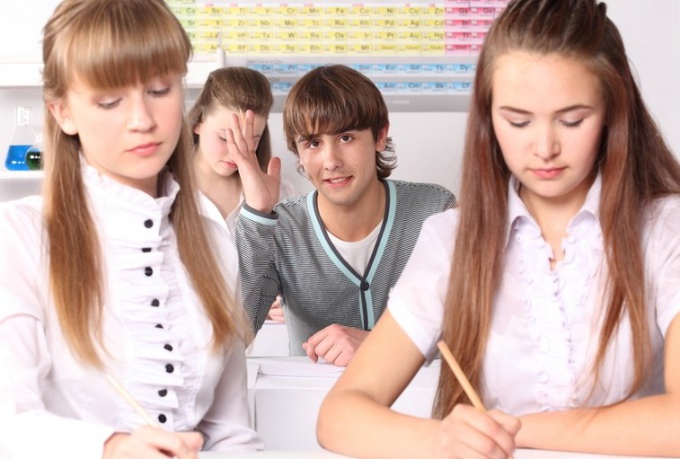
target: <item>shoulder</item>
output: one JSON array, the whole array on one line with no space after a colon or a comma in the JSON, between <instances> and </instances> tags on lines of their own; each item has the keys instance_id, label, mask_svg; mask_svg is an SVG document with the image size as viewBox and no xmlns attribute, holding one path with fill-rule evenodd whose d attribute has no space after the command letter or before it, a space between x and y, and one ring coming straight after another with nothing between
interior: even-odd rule
<instances>
[{"instance_id":1,"label":"shoulder","mask_svg":"<svg viewBox=\"0 0 680 459\"><path fill-rule=\"evenodd\" d=\"M419 199L424 198L436 199L442 202L446 202L455 198L452 192L439 184L390 180L395 186L399 197L410 199Z\"/></svg>"},{"instance_id":2,"label":"shoulder","mask_svg":"<svg viewBox=\"0 0 680 459\"><path fill-rule=\"evenodd\" d=\"M0 203L0 219L3 223L0 227L0 231L6 235L11 232L15 232L19 234L24 234L42 231L43 225L43 199L39 196L31 196L17 200L4 202Z\"/></svg>"},{"instance_id":3,"label":"shoulder","mask_svg":"<svg viewBox=\"0 0 680 459\"><path fill-rule=\"evenodd\" d=\"M430 216L424 221L421 232L426 237L433 237L437 239L448 240L453 240L453 236L456 231L458 224L458 209L449 209L442 212L436 213Z\"/></svg>"},{"instance_id":4,"label":"shoulder","mask_svg":"<svg viewBox=\"0 0 680 459\"><path fill-rule=\"evenodd\" d=\"M649 204L645 210L643 222L643 230L645 234L657 237L667 235L675 237L680 235L680 195L674 195L656 199Z\"/></svg>"},{"instance_id":5,"label":"shoulder","mask_svg":"<svg viewBox=\"0 0 680 459\"><path fill-rule=\"evenodd\" d=\"M404 193L429 193L447 196L453 196L450 190L439 184L419 182L415 182L396 180L387 180L393 183L397 189Z\"/></svg>"},{"instance_id":6,"label":"shoulder","mask_svg":"<svg viewBox=\"0 0 680 459\"><path fill-rule=\"evenodd\" d=\"M407 212L414 215L423 215L425 216L451 208L455 207L457 203L455 195L443 186L437 184L387 180L389 184L393 185L396 190L396 203L398 212Z\"/></svg>"}]
</instances>

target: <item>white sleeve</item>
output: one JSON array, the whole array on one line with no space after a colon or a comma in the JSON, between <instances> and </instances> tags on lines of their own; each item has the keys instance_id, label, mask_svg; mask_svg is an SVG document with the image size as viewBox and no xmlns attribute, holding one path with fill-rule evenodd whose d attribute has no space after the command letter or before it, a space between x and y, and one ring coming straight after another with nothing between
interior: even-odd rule
<instances>
[{"instance_id":1,"label":"white sleeve","mask_svg":"<svg viewBox=\"0 0 680 459\"><path fill-rule=\"evenodd\" d=\"M43 250L39 212L35 209L13 209L5 205L0 208L0 219L3 223L0 227L0 433L0 457L15 459L47 457L53 458L92 457L101 457L104 443L114 430L109 427L60 417L46 410L44 402L44 392L49 390L47 379L52 363L46 337L44 312L40 303L47 285L41 285L43 271L39 261Z\"/></svg>"},{"instance_id":2,"label":"white sleeve","mask_svg":"<svg viewBox=\"0 0 680 459\"><path fill-rule=\"evenodd\" d=\"M452 209L432 216L425 220L417 242L405 268L396 284L390 292L388 307L391 314L428 361L433 359L437 352L436 343L440 339L444 308L444 302L447 291L454 243L454 236L457 220L457 210Z\"/></svg>"},{"instance_id":3,"label":"white sleeve","mask_svg":"<svg viewBox=\"0 0 680 459\"><path fill-rule=\"evenodd\" d=\"M651 279L656 299L656 313L657 325L664 336L671 322L680 311L680 198L670 198L659 201L658 212L652 216L646 215L649 221L653 221L652 229L645 237L646 241L643 246L645 262L648 267L648 275Z\"/></svg>"},{"instance_id":4,"label":"white sleeve","mask_svg":"<svg viewBox=\"0 0 680 459\"><path fill-rule=\"evenodd\" d=\"M250 426L250 412L247 395L247 373L245 359L245 348L242 343L236 341L232 350L225 357L225 367L219 382L215 390L215 395L211 407L197 428L206 436L205 450L212 451L235 451L258 450L264 449L264 444L261 438Z\"/></svg>"}]
</instances>

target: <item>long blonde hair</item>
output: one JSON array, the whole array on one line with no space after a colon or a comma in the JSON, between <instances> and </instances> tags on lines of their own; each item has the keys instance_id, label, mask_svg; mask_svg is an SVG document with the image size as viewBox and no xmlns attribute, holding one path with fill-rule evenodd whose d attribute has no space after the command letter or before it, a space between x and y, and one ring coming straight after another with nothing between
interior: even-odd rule
<instances>
[{"instance_id":1,"label":"long blonde hair","mask_svg":"<svg viewBox=\"0 0 680 459\"><path fill-rule=\"evenodd\" d=\"M57 7L44 28L43 55L43 94L46 105L65 97L74 76L90 86L103 89L118 88L170 74L185 75L192 45L181 25L162 0L65 0ZM46 106L45 113L45 140L46 174L43 192L45 200L44 216L48 241L50 286L63 334L74 355L85 364L101 368L102 360L96 344L101 344L102 313L105 294L101 248L81 175L79 137L64 134ZM168 167L181 188L169 215L177 236L179 254L212 325L215 349L231 343L231 339L244 333L242 312L238 310L217 262L211 251L208 237L198 210L192 173L190 132L185 120L177 146L168 162Z\"/></svg>"},{"instance_id":2,"label":"long blonde hair","mask_svg":"<svg viewBox=\"0 0 680 459\"><path fill-rule=\"evenodd\" d=\"M665 143L643 101L631 71L620 34L614 24L607 18L605 5L594 0L512 0L489 31L478 62L464 148L459 222L445 307L443 337L475 387L482 392L482 368L495 297L502 277L508 209L507 194L510 173L503 158L491 124L492 80L496 60L508 51L521 50L543 55L556 54L578 59L599 79L608 111L596 166L602 177L600 216L609 275L606 292L606 311L595 361L594 380L597 380L608 346L624 316L629 317L633 340L634 381L628 392L628 398L642 385L649 360L649 334L645 298L643 257L641 251L641 224L639 216L650 201L661 196L680 193L680 166ZM441 417L449 414L455 404L468 401L450 371L443 370L440 378L434 415Z\"/></svg>"}]
</instances>

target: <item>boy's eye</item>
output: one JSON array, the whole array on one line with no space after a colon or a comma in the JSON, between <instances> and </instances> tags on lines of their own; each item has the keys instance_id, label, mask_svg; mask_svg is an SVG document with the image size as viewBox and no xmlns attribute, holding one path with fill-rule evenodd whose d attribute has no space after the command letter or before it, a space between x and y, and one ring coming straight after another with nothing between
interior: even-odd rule
<instances>
[{"instance_id":1,"label":"boy's eye","mask_svg":"<svg viewBox=\"0 0 680 459\"><path fill-rule=\"evenodd\" d=\"M348 142L352 140L354 138L350 135L346 134L340 137L340 140L343 142Z\"/></svg>"}]
</instances>

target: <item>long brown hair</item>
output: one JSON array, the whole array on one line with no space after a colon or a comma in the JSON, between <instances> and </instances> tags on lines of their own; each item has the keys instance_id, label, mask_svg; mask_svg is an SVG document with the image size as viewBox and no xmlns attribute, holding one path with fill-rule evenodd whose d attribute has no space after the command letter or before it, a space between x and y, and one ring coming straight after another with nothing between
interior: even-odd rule
<instances>
[{"instance_id":1,"label":"long brown hair","mask_svg":"<svg viewBox=\"0 0 680 459\"><path fill-rule=\"evenodd\" d=\"M495 62L504 53L519 50L543 55L554 54L577 59L599 79L607 109L606 122L596 165L602 177L600 216L609 276L606 289L606 308L593 376L596 381L609 344L624 317L629 317L633 340L634 381L628 392L628 398L644 383L644 374L650 359L648 320L645 305L644 269L640 243L641 225L639 216L646 205L655 198L680 192L680 166L665 143L643 101L631 71L620 34L614 24L606 17L606 5L593 0L512 0L489 31L477 65L464 150L459 222L445 307L443 337L477 390L484 391L482 369L495 297L503 271L508 208L507 193L510 173L504 161L491 124L492 81ZM442 417L449 413L455 404L468 401L451 372L443 370L440 377L434 415Z\"/></svg>"},{"instance_id":2,"label":"long brown hair","mask_svg":"<svg viewBox=\"0 0 680 459\"><path fill-rule=\"evenodd\" d=\"M212 71L188 114L188 120L192 133L194 145L198 146L199 136L192 131L214 110L219 107L247 110L252 110L257 115L268 117L274 101L269 81L265 75L257 71L244 67L226 67ZM268 122L259 141L256 156L260 167L265 173L272 154L271 137Z\"/></svg>"},{"instance_id":3,"label":"long brown hair","mask_svg":"<svg viewBox=\"0 0 680 459\"><path fill-rule=\"evenodd\" d=\"M43 89L45 104L64 98L68 90L68 82L75 76L88 85L98 88L118 88L170 74L185 75L191 53L191 44L181 25L162 0L65 0L57 7L44 28L43 55ZM101 345L102 308L105 300L104 269L98 233L91 215L81 174L79 137L64 134L46 106L45 113L45 140L46 174L44 190L45 205L44 216L49 247L49 261L50 287L64 336L74 355L85 364L101 367L102 363L97 345ZM215 349L229 343L232 337L242 335L242 314L238 311L213 254L197 208L190 157L191 141L188 125L184 120L178 143L167 165L181 188L169 215L176 232L180 257L212 323Z\"/></svg>"}]
</instances>

